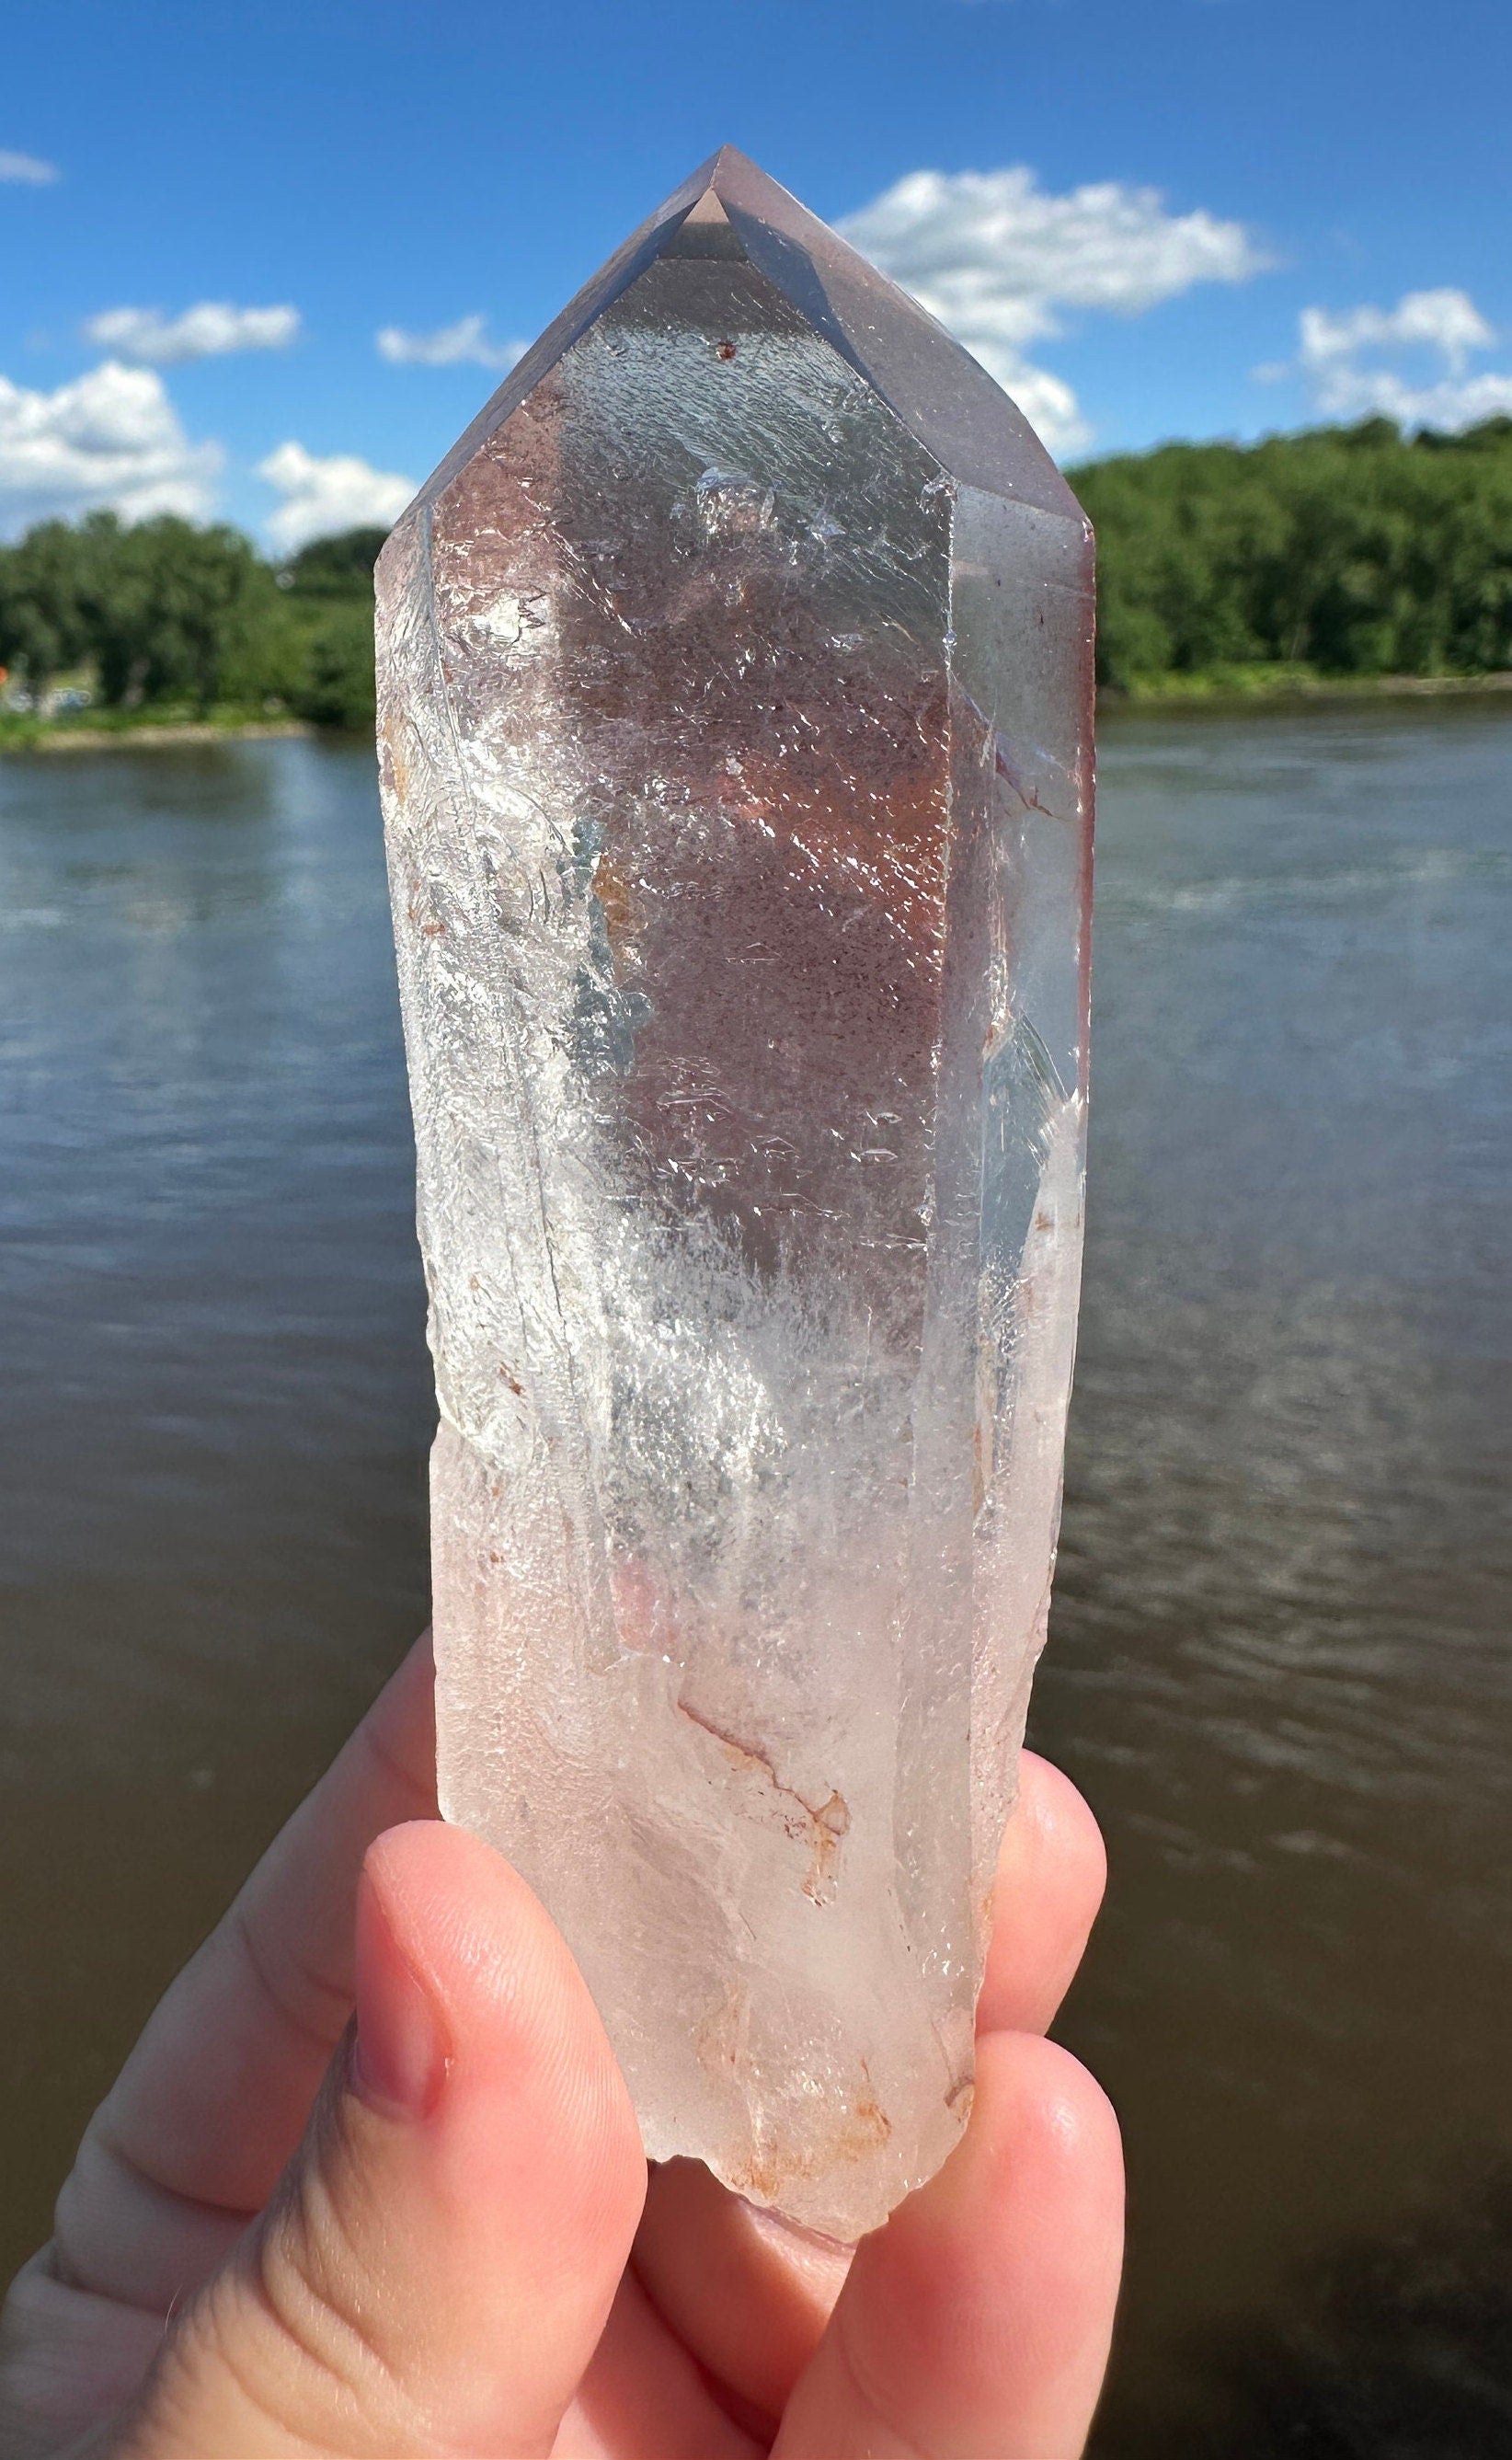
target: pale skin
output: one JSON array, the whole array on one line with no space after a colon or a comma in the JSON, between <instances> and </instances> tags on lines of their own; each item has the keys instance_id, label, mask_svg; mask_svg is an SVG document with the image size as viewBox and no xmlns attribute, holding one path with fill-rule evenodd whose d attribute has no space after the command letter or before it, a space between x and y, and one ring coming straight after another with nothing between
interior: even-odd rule
<instances>
[{"instance_id":1,"label":"pale skin","mask_svg":"<svg viewBox=\"0 0 1512 2460\"><path fill-rule=\"evenodd\" d=\"M1082 2449L1105 2364L1121 2260L1122 2175L1116 2122L1092 2077L1043 2035L1081 1956L1102 1890L1103 1850L1092 1815L1064 1776L1030 1755L999 1871L995 1932L978 2022L976 2099L964 2139L942 2172L854 2252L792 2232L725 2192L691 2161L646 2169L627 2095L588 1994L557 1933L520 1878L487 1847L435 1818L429 1650L421 1644L253 1875L229 1915L169 1990L89 2130L58 2202L53 2239L13 2284L0 2335L0 2454L7 2460L325 2460L325 2455L493 2460L1072 2460Z\"/></svg>"}]
</instances>

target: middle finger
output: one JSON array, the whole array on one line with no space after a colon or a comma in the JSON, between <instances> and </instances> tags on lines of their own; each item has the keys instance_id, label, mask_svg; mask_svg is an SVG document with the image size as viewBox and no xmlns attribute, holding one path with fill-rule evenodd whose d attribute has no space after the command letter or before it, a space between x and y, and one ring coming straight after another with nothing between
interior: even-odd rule
<instances>
[{"instance_id":1,"label":"middle finger","mask_svg":"<svg viewBox=\"0 0 1512 2460\"><path fill-rule=\"evenodd\" d=\"M795 2230L723 2188L701 2162L678 2159L654 2170L634 2258L640 2279L670 2328L714 2378L751 2408L775 2422L822 2333L849 2269L850 2250ZM1105 1867L1102 1839L1091 1812L1070 1781L1037 1754L1022 1754L1018 1801L1005 1834L995 1894L994 1931L977 2014L978 2031L1044 2031L1079 1962L1101 1899Z\"/></svg>"}]
</instances>

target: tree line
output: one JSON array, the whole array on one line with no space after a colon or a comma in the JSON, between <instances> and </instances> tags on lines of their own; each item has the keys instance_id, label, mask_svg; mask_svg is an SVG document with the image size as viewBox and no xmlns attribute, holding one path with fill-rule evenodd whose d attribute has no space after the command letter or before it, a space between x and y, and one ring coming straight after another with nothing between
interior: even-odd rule
<instances>
[{"instance_id":1,"label":"tree line","mask_svg":"<svg viewBox=\"0 0 1512 2460\"><path fill-rule=\"evenodd\" d=\"M1408 438L1387 418L1267 439L1257 445L1177 444L1088 464L1067 474L1099 533L1099 673L1102 683L1129 689L1168 677L1217 678L1268 669L1334 677L1467 675L1512 668L1512 417L1501 416L1455 436L1424 432Z\"/></svg>"},{"instance_id":2,"label":"tree line","mask_svg":"<svg viewBox=\"0 0 1512 2460\"><path fill-rule=\"evenodd\" d=\"M109 710L172 715L260 716L282 711L321 724L360 728L373 724L372 568L386 533L367 527L310 543L280 566L263 560L245 537L227 525L201 527L169 515L128 525L112 513L95 513L77 524L47 521L0 552L0 659L13 689L37 706L62 677L86 676L94 702Z\"/></svg>"},{"instance_id":3,"label":"tree line","mask_svg":"<svg viewBox=\"0 0 1512 2460\"><path fill-rule=\"evenodd\" d=\"M1512 669L1512 418L1499 416L1460 435L1404 435L1387 419L1271 438L1255 445L1176 444L1091 463L1068 474L1099 532L1099 679L1130 691L1186 680L1461 675ZM282 710L321 724L360 728L372 724L371 572L384 532L362 528L310 544L281 565L265 561L239 531L164 517L129 526L102 512L74 524L51 520L0 552L0 666L34 703L61 677L87 674L94 700L111 710L257 715Z\"/></svg>"}]
</instances>

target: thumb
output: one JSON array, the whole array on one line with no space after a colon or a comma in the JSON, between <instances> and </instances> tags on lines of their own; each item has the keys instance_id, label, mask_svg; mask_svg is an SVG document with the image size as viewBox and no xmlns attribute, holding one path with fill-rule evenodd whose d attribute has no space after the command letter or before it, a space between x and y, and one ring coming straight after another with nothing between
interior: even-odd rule
<instances>
[{"instance_id":1,"label":"thumb","mask_svg":"<svg viewBox=\"0 0 1512 2460\"><path fill-rule=\"evenodd\" d=\"M633 2111L593 2004L562 1940L521 1878L477 1838L430 1821L389 1831L368 1850L358 1895L355 2026L333 2063L302 2146L268 2209L222 2271L177 2320L115 2449L126 2460L201 2460L207 2452L262 2455L545 2454L601 2331L637 2224L646 2178Z\"/></svg>"}]
</instances>

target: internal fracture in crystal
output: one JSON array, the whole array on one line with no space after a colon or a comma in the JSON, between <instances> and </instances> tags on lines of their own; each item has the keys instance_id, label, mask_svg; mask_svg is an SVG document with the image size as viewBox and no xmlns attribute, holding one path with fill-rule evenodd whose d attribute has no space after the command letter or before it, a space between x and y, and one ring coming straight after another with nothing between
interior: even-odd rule
<instances>
[{"instance_id":1,"label":"internal fracture in crystal","mask_svg":"<svg viewBox=\"0 0 1512 2460\"><path fill-rule=\"evenodd\" d=\"M1092 603L1090 533L1064 483L1013 405L933 321L738 154L724 152L665 202L534 347L403 518L380 563L381 759L439 1407L431 1495L442 1805L514 1860L557 1919L587 1978L635 2096L649 2155L700 2154L732 2188L837 2237L861 2234L938 2166L965 2123L988 1900L1049 1593L1077 1306L1084 1113Z\"/></svg>"}]
</instances>

